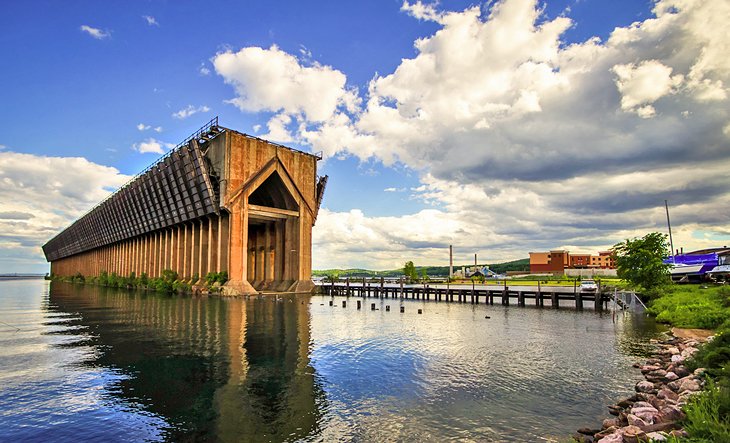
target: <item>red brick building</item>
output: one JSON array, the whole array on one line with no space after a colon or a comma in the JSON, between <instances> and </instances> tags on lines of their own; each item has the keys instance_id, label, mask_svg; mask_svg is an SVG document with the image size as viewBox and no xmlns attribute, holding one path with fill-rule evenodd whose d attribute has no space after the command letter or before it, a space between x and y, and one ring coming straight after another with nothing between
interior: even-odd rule
<instances>
[{"instance_id":1,"label":"red brick building","mask_svg":"<svg viewBox=\"0 0 730 443\"><path fill-rule=\"evenodd\" d=\"M609 269L614 269L615 265L611 255L610 251L600 251L598 255L584 254L571 254L565 250L555 250L547 252L530 252L530 273L563 273L565 268L582 269L590 268Z\"/></svg>"}]
</instances>

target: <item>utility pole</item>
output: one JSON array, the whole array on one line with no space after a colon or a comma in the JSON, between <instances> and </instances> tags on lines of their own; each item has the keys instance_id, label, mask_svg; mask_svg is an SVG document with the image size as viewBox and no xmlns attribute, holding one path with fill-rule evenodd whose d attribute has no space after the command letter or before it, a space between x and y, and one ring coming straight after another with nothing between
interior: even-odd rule
<instances>
[{"instance_id":1,"label":"utility pole","mask_svg":"<svg viewBox=\"0 0 730 443\"><path fill-rule=\"evenodd\" d=\"M449 258L450 262L449 269L449 278L452 278L453 276L453 245L450 245L449 248Z\"/></svg>"},{"instance_id":2,"label":"utility pole","mask_svg":"<svg viewBox=\"0 0 730 443\"><path fill-rule=\"evenodd\" d=\"M675 263L675 252L673 244L672 234L670 220L668 206L668 202L669 201L665 200L665 207L666 211L668 228L670 241L670 245L671 251L670 251L672 258L672 262Z\"/></svg>"}]
</instances>

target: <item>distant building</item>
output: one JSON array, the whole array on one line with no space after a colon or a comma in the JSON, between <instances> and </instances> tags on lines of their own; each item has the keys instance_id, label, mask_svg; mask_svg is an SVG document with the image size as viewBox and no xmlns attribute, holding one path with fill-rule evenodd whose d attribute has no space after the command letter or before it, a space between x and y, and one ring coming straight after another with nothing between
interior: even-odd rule
<instances>
[{"instance_id":1,"label":"distant building","mask_svg":"<svg viewBox=\"0 0 730 443\"><path fill-rule=\"evenodd\" d=\"M600 251L598 255L582 254L571 254L566 250L554 250L547 252L530 252L530 273L564 273L564 269L588 269L592 268L599 269L615 269L615 265L611 255L610 251Z\"/></svg>"}]
</instances>

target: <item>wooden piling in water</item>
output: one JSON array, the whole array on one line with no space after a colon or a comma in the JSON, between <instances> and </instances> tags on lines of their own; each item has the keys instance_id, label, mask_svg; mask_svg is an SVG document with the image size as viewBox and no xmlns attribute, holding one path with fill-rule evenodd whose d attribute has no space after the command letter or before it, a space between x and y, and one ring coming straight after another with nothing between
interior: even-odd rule
<instances>
[{"instance_id":1,"label":"wooden piling in water","mask_svg":"<svg viewBox=\"0 0 730 443\"><path fill-rule=\"evenodd\" d=\"M361 301L359 300L357 300L357 309L360 310L361 308Z\"/></svg>"},{"instance_id":2,"label":"wooden piling in water","mask_svg":"<svg viewBox=\"0 0 730 443\"><path fill-rule=\"evenodd\" d=\"M553 291L550 293L551 297L551 303L553 308L559 308L559 297L557 293Z\"/></svg>"}]
</instances>

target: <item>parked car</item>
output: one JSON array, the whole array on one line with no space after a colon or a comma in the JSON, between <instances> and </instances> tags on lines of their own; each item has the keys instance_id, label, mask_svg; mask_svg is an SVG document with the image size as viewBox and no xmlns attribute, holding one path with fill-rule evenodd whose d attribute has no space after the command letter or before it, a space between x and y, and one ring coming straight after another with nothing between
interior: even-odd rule
<instances>
[{"instance_id":1,"label":"parked car","mask_svg":"<svg viewBox=\"0 0 730 443\"><path fill-rule=\"evenodd\" d=\"M595 292L597 289L597 285L594 280L583 280L582 282L581 280L580 288L581 292Z\"/></svg>"}]
</instances>

